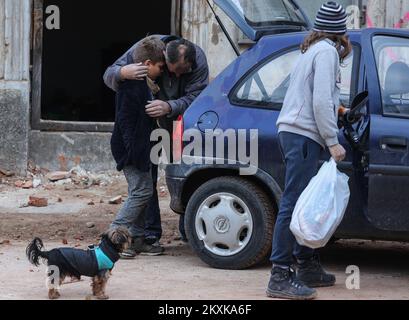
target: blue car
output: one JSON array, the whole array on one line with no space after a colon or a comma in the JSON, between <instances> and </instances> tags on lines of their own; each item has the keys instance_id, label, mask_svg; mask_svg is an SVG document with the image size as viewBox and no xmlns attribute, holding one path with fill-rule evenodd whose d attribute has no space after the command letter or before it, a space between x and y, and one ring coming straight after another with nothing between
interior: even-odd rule
<instances>
[{"instance_id":1,"label":"blue car","mask_svg":"<svg viewBox=\"0 0 409 320\"><path fill-rule=\"evenodd\" d=\"M171 195L171 207L176 213L185 214L185 227L189 243L200 258L212 267L228 269L242 269L251 267L270 255L275 220L284 184L284 166L278 145L276 123L289 83L290 73L300 51L299 47L312 25L295 1L275 0L270 1L256 0L249 1L217 0L215 2L255 44L241 55L208 86L185 113L174 135L175 143L180 145L183 152L181 163L167 166L167 182ZM409 31L393 29L366 29L348 32L353 45L353 54L342 64L341 102L352 110L341 120L340 141L347 151L347 157L338 168L348 174L351 197L345 216L334 237L338 239L363 239L409 241ZM216 130L215 139L228 131L237 133L235 141L222 136L222 140L239 145L239 130L246 130L247 153L254 139L251 129L257 129L257 165L244 163L225 146L221 156L212 146L211 154L205 152L207 130ZM190 143L183 134L193 129L200 133L203 144L202 154L184 150ZM243 174L240 169L253 168L252 174ZM322 162L329 159L328 151L322 153ZM239 3L247 3L244 8Z\"/></svg>"}]
</instances>

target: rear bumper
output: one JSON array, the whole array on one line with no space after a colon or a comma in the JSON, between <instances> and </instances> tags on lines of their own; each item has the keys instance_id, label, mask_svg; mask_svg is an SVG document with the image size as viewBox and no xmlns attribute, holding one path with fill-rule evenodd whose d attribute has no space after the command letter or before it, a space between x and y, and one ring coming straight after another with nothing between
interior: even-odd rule
<instances>
[{"instance_id":1,"label":"rear bumper","mask_svg":"<svg viewBox=\"0 0 409 320\"><path fill-rule=\"evenodd\" d=\"M186 208L182 202L182 198L183 188L186 181L186 178L182 177L179 177L171 176L167 174L166 177L166 181L168 189L170 193L171 198L170 207L173 211L179 214L184 214Z\"/></svg>"}]
</instances>

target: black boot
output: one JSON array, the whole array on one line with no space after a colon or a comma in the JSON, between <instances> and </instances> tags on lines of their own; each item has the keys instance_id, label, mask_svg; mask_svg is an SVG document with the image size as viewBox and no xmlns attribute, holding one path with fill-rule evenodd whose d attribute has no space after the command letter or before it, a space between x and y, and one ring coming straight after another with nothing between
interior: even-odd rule
<instances>
[{"instance_id":1,"label":"black boot","mask_svg":"<svg viewBox=\"0 0 409 320\"><path fill-rule=\"evenodd\" d=\"M267 296L273 298L289 299L298 300L308 300L316 298L316 293L315 289L312 289L297 281L295 274L293 270L289 268L285 269L278 267L273 267L273 268L267 290Z\"/></svg>"},{"instance_id":2,"label":"black boot","mask_svg":"<svg viewBox=\"0 0 409 320\"><path fill-rule=\"evenodd\" d=\"M321 265L320 260L318 255L314 255L311 259L307 260L298 261L297 276L297 280L302 282L309 287L326 287L333 286L336 281L335 275L326 273Z\"/></svg>"}]
</instances>

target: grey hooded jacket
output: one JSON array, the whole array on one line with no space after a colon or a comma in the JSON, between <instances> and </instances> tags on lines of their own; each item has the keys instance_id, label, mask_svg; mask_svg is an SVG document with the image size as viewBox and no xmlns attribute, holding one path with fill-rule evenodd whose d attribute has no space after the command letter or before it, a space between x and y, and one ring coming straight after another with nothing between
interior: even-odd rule
<instances>
[{"instance_id":1,"label":"grey hooded jacket","mask_svg":"<svg viewBox=\"0 0 409 320\"><path fill-rule=\"evenodd\" d=\"M315 141L325 148L339 144L338 139L337 112L339 103L341 79L339 55L334 42L328 39L325 39L311 46L304 54L300 54L292 73L290 83L277 124L279 133L283 131L297 134L305 136Z\"/></svg>"}]
</instances>

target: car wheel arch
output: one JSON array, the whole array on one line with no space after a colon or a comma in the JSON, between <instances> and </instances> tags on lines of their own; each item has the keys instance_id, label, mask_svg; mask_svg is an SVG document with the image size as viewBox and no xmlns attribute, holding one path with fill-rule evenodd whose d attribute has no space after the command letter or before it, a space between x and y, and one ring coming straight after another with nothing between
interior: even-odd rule
<instances>
[{"instance_id":1,"label":"car wheel arch","mask_svg":"<svg viewBox=\"0 0 409 320\"><path fill-rule=\"evenodd\" d=\"M209 167L196 170L190 174L183 187L182 196L182 202L185 208L191 197L198 188L206 182L219 177L226 176L230 176L241 177L241 178L252 182L259 186L271 199L275 209L277 209L282 195L282 190L276 180L264 171L260 169L257 170L256 174L247 176L245 175L240 175L239 168L223 167L213 168L215 167Z\"/></svg>"}]
</instances>

